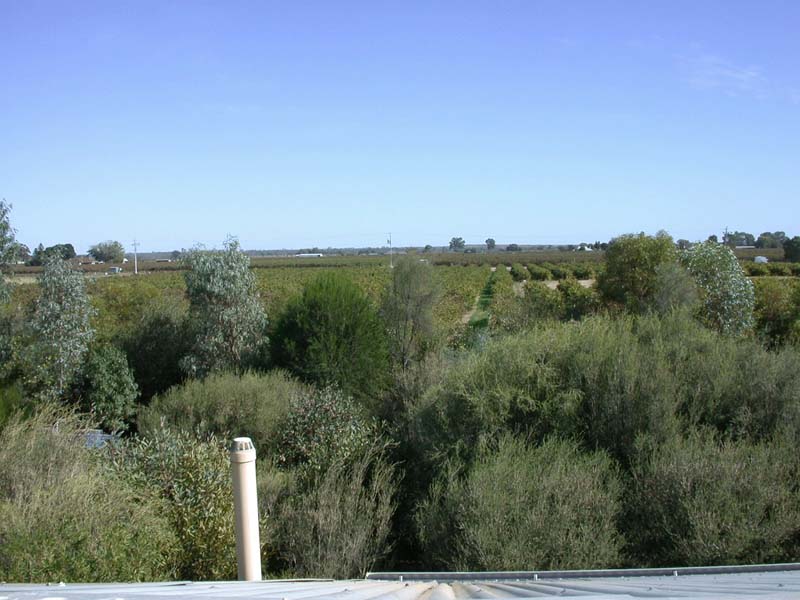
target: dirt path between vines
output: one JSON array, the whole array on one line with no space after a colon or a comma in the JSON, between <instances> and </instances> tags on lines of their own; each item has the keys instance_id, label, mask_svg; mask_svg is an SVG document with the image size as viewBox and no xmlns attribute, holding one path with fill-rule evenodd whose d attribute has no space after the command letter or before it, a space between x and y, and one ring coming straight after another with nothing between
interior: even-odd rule
<instances>
[{"instance_id":1,"label":"dirt path between vines","mask_svg":"<svg viewBox=\"0 0 800 600\"><path fill-rule=\"evenodd\" d=\"M471 309L464 314L461 319L461 324L468 324L474 315L478 308L478 304L481 296L481 292L475 298ZM496 267L492 266L490 270L495 273Z\"/></svg>"}]
</instances>

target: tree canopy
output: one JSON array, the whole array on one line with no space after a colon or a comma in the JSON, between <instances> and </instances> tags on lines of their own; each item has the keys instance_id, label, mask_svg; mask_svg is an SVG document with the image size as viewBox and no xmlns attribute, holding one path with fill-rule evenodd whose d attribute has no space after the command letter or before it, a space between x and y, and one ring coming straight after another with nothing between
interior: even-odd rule
<instances>
[{"instance_id":1,"label":"tree canopy","mask_svg":"<svg viewBox=\"0 0 800 600\"><path fill-rule=\"evenodd\" d=\"M124 258L125 250L121 242L108 240L94 245L88 250L88 254L96 260L98 261L115 263L122 262Z\"/></svg>"}]
</instances>

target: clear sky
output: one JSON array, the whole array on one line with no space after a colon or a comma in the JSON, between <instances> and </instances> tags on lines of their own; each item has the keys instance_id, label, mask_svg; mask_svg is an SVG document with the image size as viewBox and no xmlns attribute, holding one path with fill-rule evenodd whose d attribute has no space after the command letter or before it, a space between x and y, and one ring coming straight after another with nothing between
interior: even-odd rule
<instances>
[{"instance_id":1,"label":"clear sky","mask_svg":"<svg viewBox=\"0 0 800 600\"><path fill-rule=\"evenodd\" d=\"M800 1L638 1L330 1L68 1L0 0L0 196L15 206L10 218L24 244L72 242L80 253L100 240L141 241L141 250L173 250L201 243L214 247L231 233L247 248L382 245L391 230L396 245L446 244L454 235L476 244L491 236L499 243L550 243L606 240L619 233L665 229L677 238L700 239L724 229L800 231Z\"/></svg>"}]
</instances>

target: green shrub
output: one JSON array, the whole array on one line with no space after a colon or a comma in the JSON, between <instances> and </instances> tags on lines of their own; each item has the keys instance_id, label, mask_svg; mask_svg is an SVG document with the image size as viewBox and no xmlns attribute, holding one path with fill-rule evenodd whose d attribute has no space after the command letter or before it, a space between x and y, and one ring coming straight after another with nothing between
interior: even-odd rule
<instances>
[{"instance_id":1,"label":"green shrub","mask_svg":"<svg viewBox=\"0 0 800 600\"><path fill-rule=\"evenodd\" d=\"M576 263L572 265L572 272L574 277L580 280L585 280L593 278L595 276L595 272L594 268L591 264L585 263Z\"/></svg>"},{"instance_id":2,"label":"green shrub","mask_svg":"<svg viewBox=\"0 0 800 600\"><path fill-rule=\"evenodd\" d=\"M138 417L139 432L145 436L157 435L163 424L172 429L189 433L196 432L204 436L212 434L222 438L229 438L245 436L251 438L260 456L275 456L280 448L279 441L283 427L289 415L289 408L296 399L310 395L312 391L304 384L300 383L281 371L272 371L265 374L245 373L241 375L230 373L215 373L202 380L190 380L153 399L150 405L140 409Z\"/></svg>"},{"instance_id":3,"label":"green shrub","mask_svg":"<svg viewBox=\"0 0 800 600\"><path fill-rule=\"evenodd\" d=\"M534 264L529 264L527 268L529 272L531 280L536 281L545 281L551 279L552 277L550 270L542 266Z\"/></svg>"},{"instance_id":4,"label":"green shrub","mask_svg":"<svg viewBox=\"0 0 800 600\"><path fill-rule=\"evenodd\" d=\"M656 277L651 300L652 308L658 313L664 315L674 311L685 311L690 313L697 310L699 301L699 292L697 286L688 271L678 263L669 262L656 266Z\"/></svg>"},{"instance_id":5,"label":"green shrub","mask_svg":"<svg viewBox=\"0 0 800 600\"><path fill-rule=\"evenodd\" d=\"M164 503L141 486L132 485L105 468L99 451L86 449L83 435L84 423L71 413L46 407L26 421L13 416L0 435L0 579L17 582L78 581L100 582L161 580L174 578L175 537L171 525L164 515Z\"/></svg>"},{"instance_id":6,"label":"green shrub","mask_svg":"<svg viewBox=\"0 0 800 600\"><path fill-rule=\"evenodd\" d=\"M764 336L769 344L773 346L779 346L791 339L794 323L800 319L800 302L795 302L795 298L800 301L800 284L796 281L780 279L760 279L755 282L755 319L757 331Z\"/></svg>"},{"instance_id":7,"label":"green shrub","mask_svg":"<svg viewBox=\"0 0 800 600\"><path fill-rule=\"evenodd\" d=\"M395 495L397 491L397 476L394 467L387 463L382 451L373 447L348 464L336 462L323 472L303 491L292 494L281 507L278 515L277 534L280 556L289 571L296 577L352 578L363 577L390 548L387 541L395 508Z\"/></svg>"},{"instance_id":8,"label":"green shrub","mask_svg":"<svg viewBox=\"0 0 800 600\"><path fill-rule=\"evenodd\" d=\"M522 265L518 263L514 263L511 267L510 273L514 281L523 281L527 279L529 275L526 268Z\"/></svg>"},{"instance_id":9,"label":"green shrub","mask_svg":"<svg viewBox=\"0 0 800 600\"><path fill-rule=\"evenodd\" d=\"M323 273L305 287L301 297L291 301L279 319L273 335L273 358L276 364L290 370L306 381L324 385L336 385L347 395L351 395L364 405L377 412L379 408L379 397L388 382L389 364L388 345L383 325L374 307L364 293L347 278L337 273Z\"/></svg>"},{"instance_id":10,"label":"green shrub","mask_svg":"<svg viewBox=\"0 0 800 600\"><path fill-rule=\"evenodd\" d=\"M278 463L285 468L298 468L307 476L316 476L326 471L335 463L347 464L365 452L374 442L377 436L377 427L351 399L334 388L329 387L322 390L315 390L296 396L292 399L287 418L279 434Z\"/></svg>"},{"instance_id":11,"label":"green shrub","mask_svg":"<svg viewBox=\"0 0 800 600\"><path fill-rule=\"evenodd\" d=\"M551 439L538 448L528 447L522 440L507 436L501 438L493 451L483 450L475 463L461 480L449 474L432 486L430 496L419 506L416 521L422 544L434 563L450 570L527 570L614 567L620 562L621 539L616 530L615 520L620 509L620 485L613 462L603 453L583 454L575 444Z\"/></svg>"},{"instance_id":12,"label":"green shrub","mask_svg":"<svg viewBox=\"0 0 800 600\"><path fill-rule=\"evenodd\" d=\"M800 276L800 264L796 263L794 263L790 265L791 274L794 276Z\"/></svg>"},{"instance_id":13,"label":"green shrub","mask_svg":"<svg viewBox=\"0 0 800 600\"><path fill-rule=\"evenodd\" d=\"M82 409L91 413L100 426L107 431L119 431L127 429L129 419L135 414L135 405L139 392L128 364L124 353L115 347L108 345L91 347L82 369L76 393Z\"/></svg>"},{"instance_id":14,"label":"green shrub","mask_svg":"<svg viewBox=\"0 0 800 600\"><path fill-rule=\"evenodd\" d=\"M542 267L546 268L552 275L552 278L556 280L562 280L567 278L572 275L572 271L569 265L562 263L558 264L548 263L543 263Z\"/></svg>"},{"instance_id":15,"label":"green shrub","mask_svg":"<svg viewBox=\"0 0 800 600\"><path fill-rule=\"evenodd\" d=\"M145 438L135 438L116 450L115 459L117 470L128 480L149 488L163 499L166 505L164 513L177 537L178 547L176 554L177 573L179 578L194 580L216 580L235 579L237 573L234 525L234 511L229 458L224 443L213 436L202 438L182 431L163 429Z\"/></svg>"},{"instance_id":16,"label":"green shrub","mask_svg":"<svg viewBox=\"0 0 800 600\"><path fill-rule=\"evenodd\" d=\"M768 263L769 274L775 276L789 276L793 273L789 264L783 263Z\"/></svg>"},{"instance_id":17,"label":"green shrub","mask_svg":"<svg viewBox=\"0 0 800 600\"><path fill-rule=\"evenodd\" d=\"M753 445L747 442L721 442L707 435L693 434L687 439L676 439L668 444L642 444L633 466L632 491L628 513L622 521L630 541L629 554L635 562L661 566L740 564L753 564L796 560L800 522L800 507L796 490L797 462L795 445L777 441L771 445Z\"/></svg>"},{"instance_id":18,"label":"green shrub","mask_svg":"<svg viewBox=\"0 0 800 600\"><path fill-rule=\"evenodd\" d=\"M744 267L748 275L752 277L758 277L767 276L771 273L768 265L759 263L744 263Z\"/></svg>"},{"instance_id":19,"label":"green shrub","mask_svg":"<svg viewBox=\"0 0 800 600\"><path fill-rule=\"evenodd\" d=\"M563 299L564 312L562 318L569 320L579 320L586 316L591 315L599 309L600 303L599 297L595 290L591 288L584 288L575 278L569 278L559 282L557 289Z\"/></svg>"},{"instance_id":20,"label":"green shrub","mask_svg":"<svg viewBox=\"0 0 800 600\"><path fill-rule=\"evenodd\" d=\"M181 358L187 355L192 346L183 311L176 307L167 305L148 309L122 338L120 343L125 352L135 380L141 392L141 399L145 404L153 397L182 382L186 376L180 365Z\"/></svg>"},{"instance_id":21,"label":"green shrub","mask_svg":"<svg viewBox=\"0 0 800 600\"><path fill-rule=\"evenodd\" d=\"M606 301L624 305L633 312L642 312L651 302L657 279L657 268L662 264L676 261L676 252L672 238L664 232L659 232L654 238L641 233L637 235L627 234L613 239L606 251L606 268L598 277L598 288Z\"/></svg>"}]
</instances>

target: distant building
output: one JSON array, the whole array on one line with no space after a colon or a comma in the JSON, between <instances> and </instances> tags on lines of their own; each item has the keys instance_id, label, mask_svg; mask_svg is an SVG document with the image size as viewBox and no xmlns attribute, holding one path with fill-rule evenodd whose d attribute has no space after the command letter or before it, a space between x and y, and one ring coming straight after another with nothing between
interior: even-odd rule
<instances>
[{"instance_id":1,"label":"distant building","mask_svg":"<svg viewBox=\"0 0 800 600\"><path fill-rule=\"evenodd\" d=\"M296 257L303 258L312 258L321 257L325 256L321 253L299 253L301 254L297 254L293 255Z\"/></svg>"}]
</instances>

